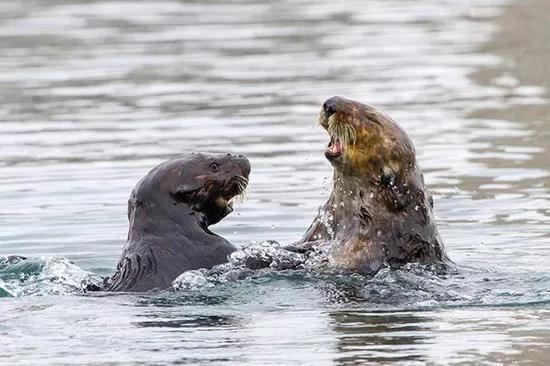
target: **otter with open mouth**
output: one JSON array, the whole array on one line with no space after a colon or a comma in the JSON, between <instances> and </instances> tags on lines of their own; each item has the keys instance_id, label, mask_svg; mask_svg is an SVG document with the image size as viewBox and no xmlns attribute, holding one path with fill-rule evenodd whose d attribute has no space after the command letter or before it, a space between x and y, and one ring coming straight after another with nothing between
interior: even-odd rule
<instances>
[{"instance_id":1,"label":"otter with open mouth","mask_svg":"<svg viewBox=\"0 0 550 366\"><path fill-rule=\"evenodd\" d=\"M232 211L231 199L243 193L247 185L251 166L245 156L197 154L191 154L166 161L157 166L138 182L128 201L129 233L116 273L105 284L105 291L141 292L157 289L165 289L171 287L173 280L184 271L202 268L211 268L216 265L227 262L229 254L237 249L223 238L211 232L207 227L220 221Z\"/></svg>"},{"instance_id":2,"label":"otter with open mouth","mask_svg":"<svg viewBox=\"0 0 550 366\"><path fill-rule=\"evenodd\" d=\"M433 201L425 186L423 176L415 158L415 152L412 142L404 131L390 118L370 106L340 97L332 97L325 102L320 113L319 123L331 136L325 155L334 168L333 189L330 197L304 236L294 247L298 251L321 250L326 253L334 266L364 273L373 273L384 267L394 268L409 262L434 263L447 261L443 245L437 230L433 214Z\"/></svg>"}]
</instances>

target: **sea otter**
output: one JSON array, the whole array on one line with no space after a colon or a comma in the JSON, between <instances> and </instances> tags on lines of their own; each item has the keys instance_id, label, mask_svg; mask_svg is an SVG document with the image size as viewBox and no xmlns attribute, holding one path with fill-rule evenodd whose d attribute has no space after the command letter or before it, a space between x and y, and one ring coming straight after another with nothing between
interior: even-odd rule
<instances>
[{"instance_id":1,"label":"sea otter","mask_svg":"<svg viewBox=\"0 0 550 366\"><path fill-rule=\"evenodd\" d=\"M315 250L327 253L331 264L336 267L364 273L373 273L386 266L394 268L409 262L434 263L448 261L436 226L433 214L433 201L425 186L422 173L417 163L413 144L405 132L389 117L370 106L340 97L332 97L325 102L320 112L319 123L327 131L331 139L324 154L334 168L332 193L301 240L289 249L301 251Z\"/></svg>"},{"instance_id":2,"label":"sea otter","mask_svg":"<svg viewBox=\"0 0 550 366\"><path fill-rule=\"evenodd\" d=\"M129 230L126 244L114 275L106 281L104 291L142 292L157 289L165 289L171 287L173 280L184 271L202 268L209 268L227 261L228 255L237 249L231 243L210 231L207 227L218 222L232 211L231 199L243 192L247 184L250 171L250 164L244 156L199 154L197 153L171 159L157 166L138 182L128 201Z\"/></svg>"}]
</instances>

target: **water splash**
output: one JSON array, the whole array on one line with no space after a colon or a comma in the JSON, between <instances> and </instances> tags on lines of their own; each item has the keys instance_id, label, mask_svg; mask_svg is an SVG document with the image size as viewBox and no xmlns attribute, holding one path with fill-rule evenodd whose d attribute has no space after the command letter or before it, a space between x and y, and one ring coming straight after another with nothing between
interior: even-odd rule
<instances>
[{"instance_id":1,"label":"water splash","mask_svg":"<svg viewBox=\"0 0 550 366\"><path fill-rule=\"evenodd\" d=\"M274 281L286 281L284 286L295 286L300 283L307 282L315 288L327 293L332 302L349 304L354 303L361 307L367 306L371 309L387 310L426 309L452 307L505 306L527 305L550 302L550 276L544 273L524 272L526 273L509 272L489 267L480 268L452 265L410 263L398 269L385 268L372 275L365 275L347 272L331 267L323 253L317 253L311 256L287 251L276 242L267 241L251 244L231 255L229 262L209 270L190 271L183 274L174 281L174 288L178 291L185 291L187 296L198 293L215 297L224 296L230 297L241 292L262 291L263 286L271 286ZM521 283L538 283L536 289L521 291Z\"/></svg>"},{"instance_id":2,"label":"water splash","mask_svg":"<svg viewBox=\"0 0 550 366\"><path fill-rule=\"evenodd\" d=\"M320 221L325 227L330 239L333 240L335 236L335 233L333 229L333 224L334 218L332 212L329 210L323 210L321 207L319 210L319 219Z\"/></svg>"},{"instance_id":3,"label":"water splash","mask_svg":"<svg viewBox=\"0 0 550 366\"><path fill-rule=\"evenodd\" d=\"M265 241L261 242L253 242L231 254L228 265L235 268L247 268L252 269L269 268L275 270L296 269L302 267L306 257L302 254L293 252L286 250L276 241Z\"/></svg>"},{"instance_id":4,"label":"water splash","mask_svg":"<svg viewBox=\"0 0 550 366\"><path fill-rule=\"evenodd\" d=\"M102 282L102 278L89 272L85 271L66 258L62 257L44 257L28 259L21 257L10 257L0 257L0 297L40 296L41 295L59 295L84 292L87 286L92 284L99 286Z\"/></svg>"},{"instance_id":5,"label":"water splash","mask_svg":"<svg viewBox=\"0 0 550 366\"><path fill-rule=\"evenodd\" d=\"M210 270L202 269L200 270L188 271L180 275L173 283L174 288L178 290L204 288L212 287L218 284L232 282L253 277L257 277L274 271L297 270L305 268L306 256L302 254L286 250L278 243L274 241L265 241L261 242L253 242L241 248L230 255L228 263L219 265Z\"/></svg>"}]
</instances>

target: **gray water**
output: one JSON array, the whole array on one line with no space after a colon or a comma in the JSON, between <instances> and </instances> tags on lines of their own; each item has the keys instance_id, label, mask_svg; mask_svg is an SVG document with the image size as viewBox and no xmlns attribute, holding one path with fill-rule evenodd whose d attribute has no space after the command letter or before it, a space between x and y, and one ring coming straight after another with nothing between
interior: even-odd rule
<instances>
[{"instance_id":1,"label":"gray water","mask_svg":"<svg viewBox=\"0 0 550 366\"><path fill-rule=\"evenodd\" d=\"M292 365L423 364L547 364L550 360L550 55L550 4L545 0L486 0L258 1L101 1L27 0L0 3L0 255L20 254L31 257L30 262L0 266L0 364L222 364ZM286 244L300 237L329 193L331 169L321 153L329 138L314 122L322 101L335 94L374 105L396 119L414 140L428 186L434 195L437 221L449 254L457 265L456 272L442 274L413 265L398 271L383 270L373 278L294 272L259 272L237 279L201 272L189 274L178 291L147 295L82 295L78 288L83 280L113 272L126 236L126 200L135 182L157 163L174 155L194 151L246 153L253 167L247 201L212 229L239 246L271 239Z\"/></svg>"}]
</instances>

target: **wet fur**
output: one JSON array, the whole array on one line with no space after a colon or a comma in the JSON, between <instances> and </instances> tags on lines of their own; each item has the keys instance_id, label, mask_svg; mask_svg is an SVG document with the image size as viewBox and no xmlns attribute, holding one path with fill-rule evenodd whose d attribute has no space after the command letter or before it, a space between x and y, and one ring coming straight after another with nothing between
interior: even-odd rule
<instances>
[{"instance_id":1,"label":"wet fur","mask_svg":"<svg viewBox=\"0 0 550 366\"><path fill-rule=\"evenodd\" d=\"M132 193L128 203L129 232L126 244L114 275L106 281L104 290L109 291L139 292L169 288L175 278L185 271L202 268L209 268L227 261L228 255L237 249L226 240L210 231L207 226L214 224L231 212L230 208L217 205L217 199L228 199L244 191L250 167L246 158L221 155L193 154L166 161L155 168L138 183ZM219 163L219 171L214 173L209 170L209 165L213 162Z\"/></svg>"},{"instance_id":2,"label":"wet fur","mask_svg":"<svg viewBox=\"0 0 550 366\"><path fill-rule=\"evenodd\" d=\"M302 250L328 250L334 266L366 273L373 273L383 267L397 267L410 262L430 263L447 261L443 245L438 232L433 214L433 201L425 186L423 176L417 164L413 144L407 135L392 119L369 106L339 97L328 99L320 113L320 123L333 138L338 138L343 146L343 155L334 159L328 157L334 167L333 190L329 199L297 245Z\"/></svg>"}]
</instances>

